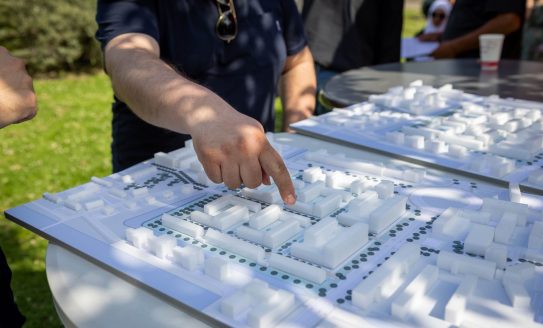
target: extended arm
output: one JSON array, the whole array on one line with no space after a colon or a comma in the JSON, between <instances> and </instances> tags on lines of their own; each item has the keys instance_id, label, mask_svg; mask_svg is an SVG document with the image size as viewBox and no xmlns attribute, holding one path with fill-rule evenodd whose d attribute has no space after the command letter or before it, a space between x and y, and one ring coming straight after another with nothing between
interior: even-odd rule
<instances>
[{"instance_id":1,"label":"extended arm","mask_svg":"<svg viewBox=\"0 0 543 328\"><path fill-rule=\"evenodd\" d=\"M291 56L287 57L283 71L280 87L281 87L281 98L284 112L283 121L283 130L288 132L290 123L291 124L309 117L313 114L315 105L316 81L313 59L308 47Z\"/></svg>"},{"instance_id":2,"label":"extended arm","mask_svg":"<svg viewBox=\"0 0 543 328\"><path fill-rule=\"evenodd\" d=\"M25 65L23 61L10 55L6 48L0 47L0 129L10 124L23 122L32 118L36 115L37 108L36 103L36 96L34 92L32 80L25 69Z\"/></svg>"},{"instance_id":3,"label":"extended arm","mask_svg":"<svg viewBox=\"0 0 543 328\"><path fill-rule=\"evenodd\" d=\"M216 183L224 182L229 188L236 188L242 183L251 188L255 188L263 182L269 184L269 176L273 177L285 202L291 204L295 202L294 188L288 172L281 158L268 142L261 124L255 120L238 112L210 90L183 77L159 58L160 48L154 39L144 34L128 33L116 37L108 43L105 49L105 57L106 69L111 79L116 96L123 101L141 118L151 124L181 133L190 134L193 138L195 150L209 178Z\"/></svg>"},{"instance_id":4,"label":"extended arm","mask_svg":"<svg viewBox=\"0 0 543 328\"><path fill-rule=\"evenodd\" d=\"M435 58L453 58L459 54L479 47L479 41L478 39L479 35L489 33L497 33L507 35L519 29L521 24L521 19L517 14L511 13L505 13L507 14L502 14L495 17L479 28L465 35L459 37L455 39L443 42L431 55Z\"/></svg>"}]
</instances>

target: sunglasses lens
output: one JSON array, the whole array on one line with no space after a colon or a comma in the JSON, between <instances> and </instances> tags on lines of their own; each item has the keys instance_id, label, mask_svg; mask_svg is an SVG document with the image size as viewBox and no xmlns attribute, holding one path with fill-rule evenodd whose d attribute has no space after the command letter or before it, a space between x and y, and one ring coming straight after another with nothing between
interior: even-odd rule
<instances>
[{"instance_id":1,"label":"sunglasses lens","mask_svg":"<svg viewBox=\"0 0 543 328\"><path fill-rule=\"evenodd\" d=\"M216 32L220 39L227 41L234 39L237 33L237 27L235 19L231 11L226 11L220 16L217 22L216 28Z\"/></svg>"}]
</instances>

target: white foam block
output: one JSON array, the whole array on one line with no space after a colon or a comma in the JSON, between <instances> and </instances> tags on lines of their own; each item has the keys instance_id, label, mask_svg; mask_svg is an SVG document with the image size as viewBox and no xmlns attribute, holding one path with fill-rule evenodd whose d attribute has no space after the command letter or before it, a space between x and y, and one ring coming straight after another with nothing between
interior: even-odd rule
<instances>
[{"instance_id":1,"label":"white foam block","mask_svg":"<svg viewBox=\"0 0 543 328\"><path fill-rule=\"evenodd\" d=\"M438 255L437 260L437 266L441 269L447 270L454 274L469 274L474 275L480 278L491 280L494 279L496 268L496 263L494 262L458 254L442 250Z\"/></svg>"},{"instance_id":2,"label":"white foam block","mask_svg":"<svg viewBox=\"0 0 543 328\"><path fill-rule=\"evenodd\" d=\"M205 238L209 243L247 258L255 261L259 263L263 263L265 255L265 251L261 247L257 246L227 235L215 230L209 229L208 230L205 235Z\"/></svg>"},{"instance_id":3,"label":"white foam block","mask_svg":"<svg viewBox=\"0 0 543 328\"><path fill-rule=\"evenodd\" d=\"M250 327L256 328L260 328L276 326L282 318L283 318L295 309L295 298L293 294L284 290L277 290L273 298L266 302L257 303L247 315L247 322Z\"/></svg>"},{"instance_id":4,"label":"white foam block","mask_svg":"<svg viewBox=\"0 0 543 328\"><path fill-rule=\"evenodd\" d=\"M387 180L383 180L378 184L374 187L376 192L377 192L380 199L386 199L392 197L394 194L394 182Z\"/></svg>"},{"instance_id":5,"label":"white foam block","mask_svg":"<svg viewBox=\"0 0 543 328\"><path fill-rule=\"evenodd\" d=\"M325 281L326 277L326 273L323 269L286 257L278 254L272 253L269 259L269 266L313 282L317 284L321 284Z\"/></svg>"},{"instance_id":6,"label":"white foam block","mask_svg":"<svg viewBox=\"0 0 543 328\"><path fill-rule=\"evenodd\" d=\"M509 244L510 240L515 228L517 224L517 216L507 211L502 217L499 222L496 226L494 239L496 243Z\"/></svg>"},{"instance_id":7,"label":"white foam block","mask_svg":"<svg viewBox=\"0 0 543 328\"><path fill-rule=\"evenodd\" d=\"M223 231L227 230L241 222L246 222L249 217L249 212L248 208L242 205L234 205L226 210L214 216L211 222L212 226L219 229Z\"/></svg>"},{"instance_id":8,"label":"white foam block","mask_svg":"<svg viewBox=\"0 0 543 328\"><path fill-rule=\"evenodd\" d=\"M463 322L467 303L472 294L476 287L478 279L476 276L470 275L465 275L460 283L458 288L449 300L445 308L445 320L451 323L456 326L461 326L462 322Z\"/></svg>"},{"instance_id":9,"label":"white foam block","mask_svg":"<svg viewBox=\"0 0 543 328\"><path fill-rule=\"evenodd\" d=\"M520 203L522 197L520 187L518 183L510 183L509 186L509 200L512 202Z\"/></svg>"},{"instance_id":10,"label":"white foam block","mask_svg":"<svg viewBox=\"0 0 543 328\"><path fill-rule=\"evenodd\" d=\"M501 268L505 268L507 260L507 248L505 245L497 244L492 244L491 246L487 248L484 255L486 260L488 260L496 263L497 267Z\"/></svg>"},{"instance_id":11,"label":"white foam block","mask_svg":"<svg viewBox=\"0 0 543 328\"><path fill-rule=\"evenodd\" d=\"M303 180L306 182L310 183L314 183L320 180L324 180L325 178L325 174L323 173L321 168L317 167L310 167L312 168L305 169L303 173Z\"/></svg>"},{"instance_id":12,"label":"white foam block","mask_svg":"<svg viewBox=\"0 0 543 328\"><path fill-rule=\"evenodd\" d=\"M104 206L104 202L102 199L99 199L91 201L85 203L85 209L88 211L100 208L100 207Z\"/></svg>"},{"instance_id":13,"label":"white foam block","mask_svg":"<svg viewBox=\"0 0 543 328\"><path fill-rule=\"evenodd\" d=\"M230 263L226 260L219 257L210 257L205 261L204 266L204 270L205 274L213 278L222 282L227 281L231 273L232 268Z\"/></svg>"},{"instance_id":14,"label":"white foam block","mask_svg":"<svg viewBox=\"0 0 543 328\"><path fill-rule=\"evenodd\" d=\"M391 224L405 213L406 208L407 197L403 196L396 196L385 200L384 199L380 206L371 213L369 221L369 226L370 232L379 234L381 232Z\"/></svg>"},{"instance_id":15,"label":"white foam block","mask_svg":"<svg viewBox=\"0 0 543 328\"><path fill-rule=\"evenodd\" d=\"M320 181L317 182L312 184L308 184L303 190L301 190L297 193L298 199L299 201L306 202L310 202L312 201L319 196L322 190L324 190L325 186L324 182Z\"/></svg>"},{"instance_id":16,"label":"white foam block","mask_svg":"<svg viewBox=\"0 0 543 328\"><path fill-rule=\"evenodd\" d=\"M268 185L262 185L254 189L244 188L241 192L243 196L265 202L271 204L277 204L282 203L282 199L276 186L274 185L266 186Z\"/></svg>"},{"instance_id":17,"label":"white foam block","mask_svg":"<svg viewBox=\"0 0 543 328\"><path fill-rule=\"evenodd\" d=\"M528 240L528 248L532 249L541 250L543 249L543 221L537 221L533 224Z\"/></svg>"},{"instance_id":18,"label":"white foam block","mask_svg":"<svg viewBox=\"0 0 543 328\"><path fill-rule=\"evenodd\" d=\"M420 299L431 287L437 280L439 275L439 269L433 265L426 265L424 269L415 278L398 296L391 304L391 311L392 315L402 320L405 320L409 313L420 303Z\"/></svg>"},{"instance_id":19,"label":"white foam block","mask_svg":"<svg viewBox=\"0 0 543 328\"><path fill-rule=\"evenodd\" d=\"M290 221L282 221L264 233L262 241L262 244L270 248L275 248L286 242L288 240L301 231L300 224L296 221L288 220Z\"/></svg>"},{"instance_id":20,"label":"white foam block","mask_svg":"<svg viewBox=\"0 0 543 328\"><path fill-rule=\"evenodd\" d=\"M172 250L172 257L174 261L179 264L184 268L190 271L194 271L202 266L204 262L204 251L200 248L193 245L187 245L189 246L183 247L176 246Z\"/></svg>"},{"instance_id":21,"label":"white foam block","mask_svg":"<svg viewBox=\"0 0 543 328\"><path fill-rule=\"evenodd\" d=\"M343 262L355 252L364 246L368 241L368 225L364 223L358 223L350 227L342 229L340 233L336 234L333 240L332 240L323 247L322 255L323 263L330 268L334 268Z\"/></svg>"},{"instance_id":22,"label":"white foam block","mask_svg":"<svg viewBox=\"0 0 543 328\"><path fill-rule=\"evenodd\" d=\"M253 299L249 295L242 291L239 291L227 297L222 299L220 303L220 309L221 313L235 320L239 315L250 307L252 303Z\"/></svg>"},{"instance_id":23,"label":"white foam block","mask_svg":"<svg viewBox=\"0 0 543 328\"><path fill-rule=\"evenodd\" d=\"M508 297L513 307L518 308L530 308L531 298L524 285L524 282L518 279L512 279L506 276L503 277L502 283Z\"/></svg>"},{"instance_id":24,"label":"white foam block","mask_svg":"<svg viewBox=\"0 0 543 328\"><path fill-rule=\"evenodd\" d=\"M320 221L314 225L305 230L304 235L304 242L311 245L315 247L322 245L330 239L338 228L338 224L336 220L332 218L327 218Z\"/></svg>"},{"instance_id":25,"label":"white foam block","mask_svg":"<svg viewBox=\"0 0 543 328\"><path fill-rule=\"evenodd\" d=\"M464 218L459 215L459 210L455 208L450 207L445 210L434 222L432 226L432 234L439 238L456 239L461 237L465 235L468 231L470 226L470 222L468 219Z\"/></svg>"},{"instance_id":26,"label":"white foam block","mask_svg":"<svg viewBox=\"0 0 543 328\"><path fill-rule=\"evenodd\" d=\"M401 277L407 274L420 257L420 247L411 243L407 243L402 246L389 260L379 267L370 275L352 290L352 301L353 305L363 309L367 309L374 304L378 303L391 296L394 292L401 282Z\"/></svg>"},{"instance_id":27,"label":"white foam block","mask_svg":"<svg viewBox=\"0 0 543 328\"><path fill-rule=\"evenodd\" d=\"M56 204L60 204L62 200L57 194L53 194L45 192L43 195L43 199L44 198L47 200Z\"/></svg>"},{"instance_id":28,"label":"white foam block","mask_svg":"<svg viewBox=\"0 0 543 328\"><path fill-rule=\"evenodd\" d=\"M249 226L255 229L261 229L271 224L276 221L280 217L283 212L280 206L274 204L267 207L261 211L252 215L249 220Z\"/></svg>"},{"instance_id":29,"label":"white foam block","mask_svg":"<svg viewBox=\"0 0 543 328\"><path fill-rule=\"evenodd\" d=\"M161 218L163 225L169 228L190 236L194 238L202 238L204 234L204 228L198 225L178 217L177 217L164 213Z\"/></svg>"},{"instance_id":30,"label":"white foam block","mask_svg":"<svg viewBox=\"0 0 543 328\"><path fill-rule=\"evenodd\" d=\"M338 209L339 209L341 202L342 198L342 194L333 194L326 197L322 200L314 204L312 214L320 218L323 218Z\"/></svg>"},{"instance_id":31,"label":"white foam block","mask_svg":"<svg viewBox=\"0 0 543 328\"><path fill-rule=\"evenodd\" d=\"M492 214L500 215L504 212L511 212L515 213L519 215L525 216L529 215L530 210L528 205L501 200L492 198L484 198L483 200L482 211L489 212L494 213Z\"/></svg>"},{"instance_id":32,"label":"white foam block","mask_svg":"<svg viewBox=\"0 0 543 328\"><path fill-rule=\"evenodd\" d=\"M170 255L173 249L177 244L176 240L173 236L167 235L161 235L161 236L154 238L149 239L149 246L153 253L158 257L162 259L167 259Z\"/></svg>"},{"instance_id":33,"label":"white foam block","mask_svg":"<svg viewBox=\"0 0 543 328\"><path fill-rule=\"evenodd\" d=\"M470 230L464 242L464 248L465 252L466 252L478 255L484 255L487 248L491 245L494 238L494 228L492 227L475 223L472 223Z\"/></svg>"},{"instance_id":34,"label":"white foam block","mask_svg":"<svg viewBox=\"0 0 543 328\"><path fill-rule=\"evenodd\" d=\"M135 229L133 228L127 228L125 232L126 239L135 247L141 249L145 249L148 245L149 240L154 237L153 231L144 227L140 227Z\"/></svg>"}]
</instances>

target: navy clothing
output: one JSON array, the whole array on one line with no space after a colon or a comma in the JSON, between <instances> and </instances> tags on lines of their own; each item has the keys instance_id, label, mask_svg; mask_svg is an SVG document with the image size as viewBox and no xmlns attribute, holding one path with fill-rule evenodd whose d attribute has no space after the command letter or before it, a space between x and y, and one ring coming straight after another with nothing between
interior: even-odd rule
<instances>
[{"instance_id":1,"label":"navy clothing","mask_svg":"<svg viewBox=\"0 0 543 328\"><path fill-rule=\"evenodd\" d=\"M310 49L316 63L327 69L340 72L365 66L369 66L400 61L401 34L403 19L403 0L304 0L302 15Z\"/></svg>"},{"instance_id":2,"label":"navy clothing","mask_svg":"<svg viewBox=\"0 0 543 328\"><path fill-rule=\"evenodd\" d=\"M275 91L287 56L295 54L304 48L306 44L302 23L293 0L234 0L238 24L238 35L230 44L219 39L214 31L218 15L216 2L211 0L153 1L147 0L98 0L96 19L99 27L96 36L103 48L112 38L125 33L144 33L158 41L162 59L176 68L180 74L212 90L237 110L260 121L268 132L274 129L274 103ZM156 151L169 151L182 147L188 137L153 126L141 120L123 103L116 99L113 105L113 139L112 148L114 172L118 171L152 157Z\"/></svg>"},{"instance_id":3,"label":"navy clothing","mask_svg":"<svg viewBox=\"0 0 543 328\"><path fill-rule=\"evenodd\" d=\"M516 13L522 21L524 21L526 4L526 0L457 0L454 6L448 21L447 26L443 34L442 41L451 40L464 35L479 28L492 19L501 14L510 13ZM509 59L519 59L521 54L522 28L512 33L505 38L502 53L502 58ZM458 55L457 57L472 58L479 58L479 49L475 49Z\"/></svg>"},{"instance_id":4,"label":"navy clothing","mask_svg":"<svg viewBox=\"0 0 543 328\"><path fill-rule=\"evenodd\" d=\"M25 321L25 317L20 313L17 306L14 301L13 294L10 286L12 273L8 266L7 261L0 247L0 305L2 309L2 313L0 316L0 328L22 327Z\"/></svg>"}]
</instances>

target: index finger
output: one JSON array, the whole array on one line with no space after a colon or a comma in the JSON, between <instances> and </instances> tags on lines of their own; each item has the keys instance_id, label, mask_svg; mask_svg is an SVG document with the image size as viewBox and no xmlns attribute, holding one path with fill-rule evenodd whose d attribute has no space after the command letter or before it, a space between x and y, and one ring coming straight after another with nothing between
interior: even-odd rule
<instances>
[{"instance_id":1,"label":"index finger","mask_svg":"<svg viewBox=\"0 0 543 328\"><path fill-rule=\"evenodd\" d=\"M293 205L296 201L296 197L293 184L288 170L279 154L268 144L259 157L259 161L262 168L266 174L272 177L284 202L288 205Z\"/></svg>"}]
</instances>

